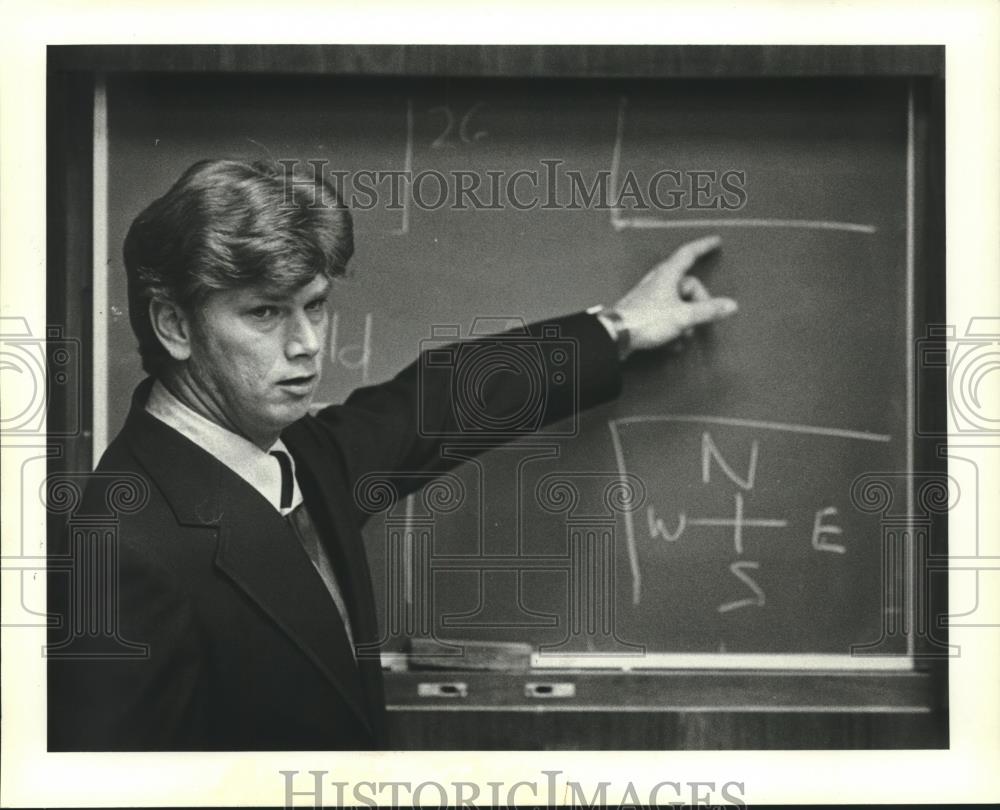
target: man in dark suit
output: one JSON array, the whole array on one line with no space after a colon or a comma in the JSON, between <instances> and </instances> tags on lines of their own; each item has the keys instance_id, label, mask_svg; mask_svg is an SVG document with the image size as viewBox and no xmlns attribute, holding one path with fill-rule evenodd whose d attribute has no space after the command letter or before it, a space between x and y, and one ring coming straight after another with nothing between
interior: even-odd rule
<instances>
[{"instance_id":1,"label":"man in dark suit","mask_svg":"<svg viewBox=\"0 0 1000 810\"><path fill-rule=\"evenodd\" d=\"M322 367L332 278L343 273L353 250L350 215L324 178L289 184L272 166L208 160L191 167L170 190L136 218L124 243L131 320L148 378L136 389L126 424L104 455L78 512L106 513L109 487L119 478L139 482L140 501L117 525L114 633L136 655L88 656L79 639L73 656L51 658L49 668L49 750L248 750L360 749L386 747L382 677L377 655L366 655L379 637L370 574L360 536L366 514L353 493L369 474L442 471L452 463L439 455L440 434L461 434L448 370L416 362L385 383L356 390L344 404L308 413ZM543 342L555 327L559 340L576 340L579 368L574 388L549 385L544 392L543 425L616 396L621 386L619 363L632 350L662 345L693 326L734 312L733 301L712 298L686 270L719 241L713 237L687 245L650 273L611 309L578 313L528 327L525 339ZM52 579L53 599L71 624L103 595L87 592L86 543L74 543L75 576ZM531 384L494 374L475 395L493 425L523 406ZM399 495L407 493L407 476L399 476Z\"/></svg>"}]
</instances>

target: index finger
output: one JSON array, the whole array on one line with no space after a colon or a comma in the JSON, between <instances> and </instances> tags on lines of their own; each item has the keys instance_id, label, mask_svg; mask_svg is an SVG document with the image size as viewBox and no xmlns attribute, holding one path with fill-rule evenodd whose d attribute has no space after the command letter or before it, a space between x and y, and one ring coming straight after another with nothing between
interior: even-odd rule
<instances>
[{"instance_id":1,"label":"index finger","mask_svg":"<svg viewBox=\"0 0 1000 810\"><path fill-rule=\"evenodd\" d=\"M722 241L720 235L713 235L684 244L659 266L659 271L670 273L677 281L703 256L718 248Z\"/></svg>"}]
</instances>

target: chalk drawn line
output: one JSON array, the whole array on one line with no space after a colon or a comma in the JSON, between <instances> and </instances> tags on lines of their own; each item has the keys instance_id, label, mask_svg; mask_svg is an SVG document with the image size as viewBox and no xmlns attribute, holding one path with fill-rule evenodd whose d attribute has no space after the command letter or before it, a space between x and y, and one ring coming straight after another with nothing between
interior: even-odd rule
<instances>
[{"instance_id":1,"label":"chalk drawn line","mask_svg":"<svg viewBox=\"0 0 1000 810\"><path fill-rule=\"evenodd\" d=\"M406 106L406 146L404 160L404 177L412 177L414 116L412 99L407 99ZM401 215L401 223L399 228L392 231L392 235L407 235L409 231L410 217L409 202L410 194L406 193L403 198L403 209Z\"/></svg>"},{"instance_id":2,"label":"chalk drawn line","mask_svg":"<svg viewBox=\"0 0 1000 810\"><path fill-rule=\"evenodd\" d=\"M759 227L792 228L841 231L875 234L878 229L872 225L837 221L786 219L750 218L737 218L729 219L723 218L667 220L647 218L619 218L614 223L615 230L623 230L627 228L640 229L652 229L697 227Z\"/></svg>"},{"instance_id":3,"label":"chalk drawn line","mask_svg":"<svg viewBox=\"0 0 1000 810\"><path fill-rule=\"evenodd\" d=\"M645 415L622 417L608 421L617 425L663 421L707 423L797 433L882 442L891 442L891 435L864 431L797 424L713 416L705 416L693 414L664 414L660 415Z\"/></svg>"},{"instance_id":4,"label":"chalk drawn line","mask_svg":"<svg viewBox=\"0 0 1000 810\"><path fill-rule=\"evenodd\" d=\"M632 605L638 605L641 592L641 576L632 515L632 510L626 509L623 513L625 523L626 545L632 582ZM623 491L629 492L627 474L623 449L616 421L610 419L608 423L619 476Z\"/></svg>"},{"instance_id":5,"label":"chalk drawn line","mask_svg":"<svg viewBox=\"0 0 1000 810\"><path fill-rule=\"evenodd\" d=\"M610 222L615 231L631 229L708 228L733 227L752 227L813 229L873 234L877 232L876 225L828 220L809 220L789 218L731 218L663 219L648 217L625 217L617 203L627 103L627 97L623 95L619 99L616 127L616 136L613 148L610 172L610 189L615 198L610 208Z\"/></svg>"}]
</instances>

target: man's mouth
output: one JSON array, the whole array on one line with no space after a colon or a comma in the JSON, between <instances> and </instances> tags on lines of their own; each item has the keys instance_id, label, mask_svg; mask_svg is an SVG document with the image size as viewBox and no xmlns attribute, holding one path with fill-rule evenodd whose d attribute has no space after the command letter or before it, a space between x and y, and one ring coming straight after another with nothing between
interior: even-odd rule
<instances>
[{"instance_id":1,"label":"man's mouth","mask_svg":"<svg viewBox=\"0 0 1000 810\"><path fill-rule=\"evenodd\" d=\"M306 393L310 391L315 384L317 378L317 374L311 374L292 377L279 381L278 385L284 389L293 393Z\"/></svg>"}]
</instances>

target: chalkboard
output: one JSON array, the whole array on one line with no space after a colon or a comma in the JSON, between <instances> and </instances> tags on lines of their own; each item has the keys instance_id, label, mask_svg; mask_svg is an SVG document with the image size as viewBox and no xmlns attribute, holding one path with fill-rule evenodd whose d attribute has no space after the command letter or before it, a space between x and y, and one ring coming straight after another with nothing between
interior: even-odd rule
<instances>
[{"instance_id":1,"label":"chalkboard","mask_svg":"<svg viewBox=\"0 0 1000 810\"><path fill-rule=\"evenodd\" d=\"M456 639L531 642L539 665L806 666L909 665L904 636L885 636L886 620L902 609L886 593L904 586L897 572L883 566L884 528L857 485L868 472L911 468L908 351L912 334L914 159L912 108L905 81L860 79L624 81L197 77L115 77L108 86L108 431L118 430L141 372L128 320L120 246L132 218L196 159L231 156L326 162L326 170L473 173L557 172L535 206L465 209L438 202L438 181L428 173L421 207L408 198L398 207L383 194L369 210L355 210L356 251L351 278L338 283L322 401L341 402L355 386L390 378L446 327L499 329L612 302L676 246L713 232L723 235L723 249L695 269L712 291L738 299L741 313L671 348L636 356L627 363L622 397L581 415L575 437L560 429L487 452L445 479L445 499L415 495L374 516L365 529L387 651L404 649L409 637L438 638L444 655ZM567 206L574 170L590 185L605 172L611 189L609 205ZM661 195L678 204L643 208L641 199L615 193L633 181L643 193L662 171ZM866 644L890 658L850 656Z\"/></svg>"}]
</instances>

